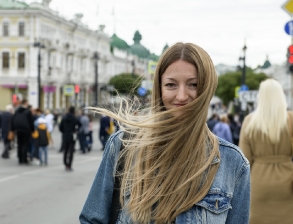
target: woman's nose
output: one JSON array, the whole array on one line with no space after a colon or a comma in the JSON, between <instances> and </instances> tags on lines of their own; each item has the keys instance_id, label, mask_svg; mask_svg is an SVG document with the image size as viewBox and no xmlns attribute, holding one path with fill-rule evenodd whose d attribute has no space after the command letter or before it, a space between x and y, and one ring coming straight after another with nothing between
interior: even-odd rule
<instances>
[{"instance_id":1,"label":"woman's nose","mask_svg":"<svg viewBox=\"0 0 293 224\"><path fill-rule=\"evenodd\" d=\"M182 102L187 100L188 98L187 88L185 87L179 87L176 98L177 98L178 101L182 101Z\"/></svg>"}]
</instances>

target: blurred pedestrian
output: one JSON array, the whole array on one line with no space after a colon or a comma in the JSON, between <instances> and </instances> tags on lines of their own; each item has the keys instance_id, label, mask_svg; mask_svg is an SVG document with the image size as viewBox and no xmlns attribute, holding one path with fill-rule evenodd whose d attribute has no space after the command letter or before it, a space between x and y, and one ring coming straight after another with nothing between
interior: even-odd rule
<instances>
[{"instance_id":1,"label":"blurred pedestrian","mask_svg":"<svg viewBox=\"0 0 293 224\"><path fill-rule=\"evenodd\" d=\"M227 115L221 115L220 120L220 121L216 123L214 127L212 132L219 137L225 140L231 142L229 143L233 143L232 134L230 128L228 124L228 119Z\"/></svg>"},{"instance_id":2,"label":"blurred pedestrian","mask_svg":"<svg viewBox=\"0 0 293 224\"><path fill-rule=\"evenodd\" d=\"M54 110L53 117L54 115L53 121L53 125L54 127L58 125L59 117L60 116L57 110Z\"/></svg>"},{"instance_id":3,"label":"blurred pedestrian","mask_svg":"<svg viewBox=\"0 0 293 224\"><path fill-rule=\"evenodd\" d=\"M88 152L90 152L92 148L93 144L93 139L92 135L93 131L93 116L89 114L88 113L89 123L89 131L87 135L87 144Z\"/></svg>"},{"instance_id":4,"label":"blurred pedestrian","mask_svg":"<svg viewBox=\"0 0 293 224\"><path fill-rule=\"evenodd\" d=\"M213 131L214 126L219 122L219 116L215 113L214 113L211 118L207 121L207 125L211 132L212 131Z\"/></svg>"},{"instance_id":5,"label":"blurred pedestrian","mask_svg":"<svg viewBox=\"0 0 293 224\"><path fill-rule=\"evenodd\" d=\"M77 118L75 116L75 109L74 107L70 107L67 114L63 117L59 125L59 129L62 133L63 151L64 149L63 161L65 166L65 170L68 171L72 171L72 165L74 150L75 143L77 139L77 134L79 129L81 125Z\"/></svg>"},{"instance_id":6,"label":"blurred pedestrian","mask_svg":"<svg viewBox=\"0 0 293 224\"><path fill-rule=\"evenodd\" d=\"M173 223L244 224L248 224L250 195L250 171L249 163L236 146L217 137L209 131L206 122L210 101L217 87L218 78L212 61L207 53L199 46L189 43L177 43L165 51L159 60L154 77L151 107L148 114L134 116L132 110L135 105L123 99L123 105L117 114L102 108L95 108L96 113L103 113L116 119L122 123L121 130L110 137L106 146L100 166L80 216L80 223L84 224L95 223L106 224L111 223L139 223L146 224L155 223L160 224Z\"/></svg>"},{"instance_id":7,"label":"blurred pedestrian","mask_svg":"<svg viewBox=\"0 0 293 224\"><path fill-rule=\"evenodd\" d=\"M290 140L290 132L293 126L293 112L287 112L287 104L283 89L280 83L272 78L261 82L258 94L256 110L247 116L244 120L241 131L239 146L250 162L251 166L251 196L250 219L250 224L277 224L275 223L289 224L293 224L293 162L292 164L293 149Z\"/></svg>"},{"instance_id":8,"label":"blurred pedestrian","mask_svg":"<svg viewBox=\"0 0 293 224\"><path fill-rule=\"evenodd\" d=\"M4 149L2 154L2 158L7 159L9 158L9 152L11 149L11 141L13 137L14 137L12 132L11 131L11 126L13 111L13 106L11 105L7 105L6 107L6 111L1 113L0 118L0 120L1 134L4 145Z\"/></svg>"},{"instance_id":9,"label":"blurred pedestrian","mask_svg":"<svg viewBox=\"0 0 293 224\"><path fill-rule=\"evenodd\" d=\"M54 116L48 108L46 111L45 109L45 118L47 127L47 131L48 131L50 136L49 140L50 138L49 144L50 142L53 146L54 142L52 136L54 125Z\"/></svg>"},{"instance_id":10,"label":"blurred pedestrian","mask_svg":"<svg viewBox=\"0 0 293 224\"><path fill-rule=\"evenodd\" d=\"M80 148L81 152L84 154L86 153L87 143L87 142L86 138L89 132L89 119L87 115L86 115L84 110L82 110L79 119L79 121L81 125L79 129L78 138L79 138Z\"/></svg>"},{"instance_id":11,"label":"blurred pedestrian","mask_svg":"<svg viewBox=\"0 0 293 224\"><path fill-rule=\"evenodd\" d=\"M108 130L109 132L110 124L110 117L103 114L102 114L100 119L100 123L99 138L102 144L102 150L104 150L106 143L109 137Z\"/></svg>"},{"instance_id":12,"label":"blurred pedestrian","mask_svg":"<svg viewBox=\"0 0 293 224\"><path fill-rule=\"evenodd\" d=\"M233 114L228 114L228 123L231 131L233 142L234 144L238 146L239 142L240 135L241 125L237 122L236 121Z\"/></svg>"},{"instance_id":13,"label":"blurred pedestrian","mask_svg":"<svg viewBox=\"0 0 293 224\"><path fill-rule=\"evenodd\" d=\"M38 121L38 125L35 131L37 132L37 135L35 137L36 140L38 145L38 149L39 155L40 165L48 165L48 148L50 137L50 135L47 126L47 120L44 118L39 118ZM43 155L44 153L44 157L43 159Z\"/></svg>"},{"instance_id":14,"label":"blurred pedestrian","mask_svg":"<svg viewBox=\"0 0 293 224\"><path fill-rule=\"evenodd\" d=\"M32 138L32 149L30 157L31 159L32 164L36 165L40 165L39 152L39 142L36 138ZM36 130L39 124L39 120L41 119L41 120L45 119L45 115L43 114L43 110L40 108L36 108L34 111L33 116L34 120L34 124L35 130Z\"/></svg>"},{"instance_id":15,"label":"blurred pedestrian","mask_svg":"<svg viewBox=\"0 0 293 224\"><path fill-rule=\"evenodd\" d=\"M17 136L18 154L19 164L29 164L27 157L31 136L34 130L34 126L33 119L31 111L27 109L28 105L28 101L25 99L21 101L21 104L15 112L15 113L12 118L12 131L15 131Z\"/></svg>"}]
</instances>

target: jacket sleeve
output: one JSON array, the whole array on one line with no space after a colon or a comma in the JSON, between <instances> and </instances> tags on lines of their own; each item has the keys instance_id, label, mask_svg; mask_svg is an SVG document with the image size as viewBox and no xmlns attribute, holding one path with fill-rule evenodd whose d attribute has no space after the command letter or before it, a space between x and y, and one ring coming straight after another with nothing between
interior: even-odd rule
<instances>
[{"instance_id":1,"label":"jacket sleeve","mask_svg":"<svg viewBox=\"0 0 293 224\"><path fill-rule=\"evenodd\" d=\"M103 157L99 168L91 188L79 218L81 224L108 224L110 217L112 198L114 187L114 169L116 160L118 155L120 151L121 142L119 141L119 137L117 133L110 137L106 145Z\"/></svg>"},{"instance_id":2,"label":"jacket sleeve","mask_svg":"<svg viewBox=\"0 0 293 224\"><path fill-rule=\"evenodd\" d=\"M248 224L249 222L250 199L250 167L249 163L243 163L243 164L237 176L237 177L233 194L233 199L232 197L231 203L232 209L229 210L228 216L226 222L226 224L236 224L234 223Z\"/></svg>"}]
</instances>

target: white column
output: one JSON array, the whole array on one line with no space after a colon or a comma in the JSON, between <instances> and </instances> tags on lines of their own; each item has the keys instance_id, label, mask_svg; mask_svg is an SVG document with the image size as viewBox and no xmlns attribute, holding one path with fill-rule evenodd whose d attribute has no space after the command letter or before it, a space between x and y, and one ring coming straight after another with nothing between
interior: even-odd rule
<instances>
[{"instance_id":1,"label":"white column","mask_svg":"<svg viewBox=\"0 0 293 224\"><path fill-rule=\"evenodd\" d=\"M53 107L53 92L50 92L49 95L50 95L49 99L50 99L49 105L49 109L52 109Z\"/></svg>"},{"instance_id":2,"label":"white column","mask_svg":"<svg viewBox=\"0 0 293 224\"><path fill-rule=\"evenodd\" d=\"M89 100L89 85L86 85L85 94L85 105L88 105L86 106L90 105Z\"/></svg>"},{"instance_id":3,"label":"white column","mask_svg":"<svg viewBox=\"0 0 293 224\"><path fill-rule=\"evenodd\" d=\"M49 98L48 100L49 94L50 93L44 92L43 96L44 98L44 106L43 104L44 108L44 109L48 109L48 104Z\"/></svg>"},{"instance_id":4,"label":"white column","mask_svg":"<svg viewBox=\"0 0 293 224\"><path fill-rule=\"evenodd\" d=\"M66 102L66 97L63 93L62 95L62 109L66 110L66 104L65 106Z\"/></svg>"},{"instance_id":5,"label":"white column","mask_svg":"<svg viewBox=\"0 0 293 224\"><path fill-rule=\"evenodd\" d=\"M60 85L56 84L55 87L56 88L55 91L55 98L56 96L55 101L55 105L56 109L60 109Z\"/></svg>"},{"instance_id":6,"label":"white column","mask_svg":"<svg viewBox=\"0 0 293 224\"><path fill-rule=\"evenodd\" d=\"M32 106L33 108L37 108L38 106L38 86L36 80L30 80L28 83L28 101Z\"/></svg>"}]
</instances>

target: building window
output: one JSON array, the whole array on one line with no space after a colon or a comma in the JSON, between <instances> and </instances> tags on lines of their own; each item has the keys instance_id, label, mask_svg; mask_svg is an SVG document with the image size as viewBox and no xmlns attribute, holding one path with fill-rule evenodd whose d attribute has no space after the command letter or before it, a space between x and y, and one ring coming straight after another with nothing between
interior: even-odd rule
<instances>
[{"instance_id":1,"label":"building window","mask_svg":"<svg viewBox=\"0 0 293 224\"><path fill-rule=\"evenodd\" d=\"M18 53L18 68L22 68L20 69L25 68L25 53Z\"/></svg>"},{"instance_id":2,"label":"building window","mask_svg":"<svg viewBox=\"0 0 293 224\"><path fill-rule=\"evenodd\" d=\"M19 36L24 36L25 34L25 26L24 22L19 22Z\"/></svg>"},{"instance_id":3,"label":"building window","mask_svg":"<svg viewBox=\"0 0 293 224\"><path fill-rule=\"evenodd\" d=\"M8 22L4 22L3 25L3 36L9 36L9 23Z\"/></svg>"},{"instance_id":4,"label":"building window","mask_svg":"<svg viewBox=\"0 0 293 224\"><path fill-rule=\"evenodd\" d=\"M2 55L2 68L7 68L5 69L9 68L9 53L7 52L3 52Z\"/></svg>"}]
</instances>

